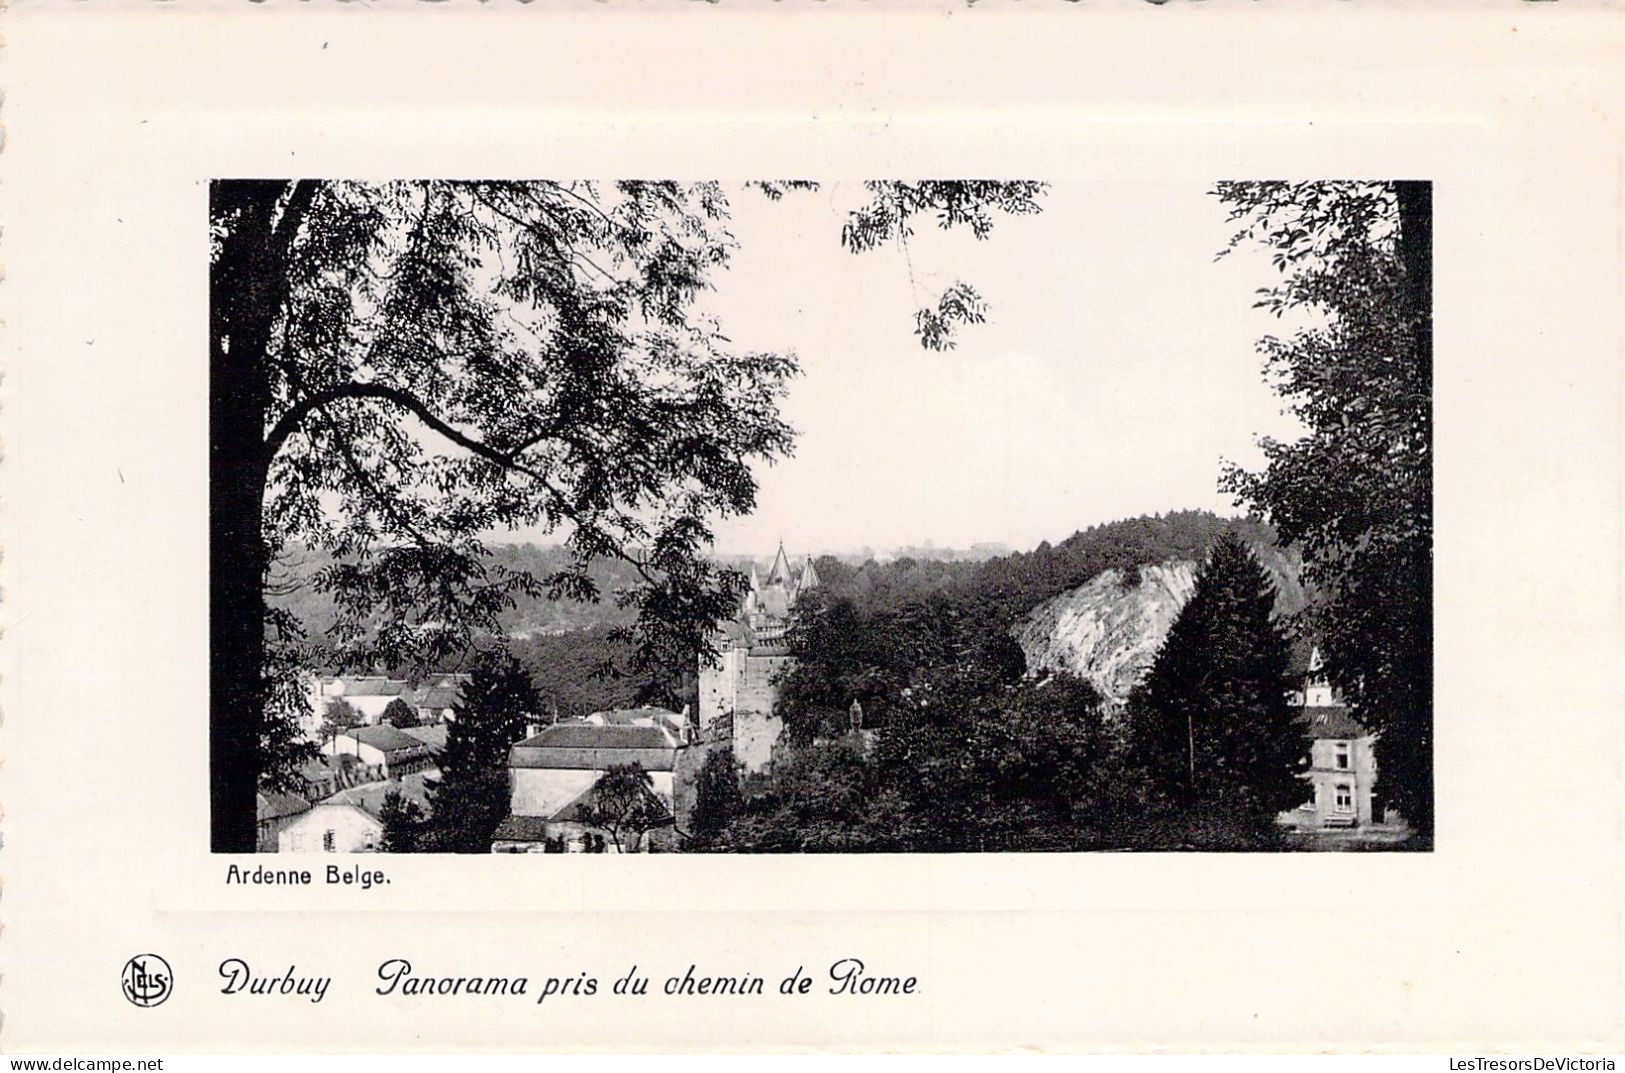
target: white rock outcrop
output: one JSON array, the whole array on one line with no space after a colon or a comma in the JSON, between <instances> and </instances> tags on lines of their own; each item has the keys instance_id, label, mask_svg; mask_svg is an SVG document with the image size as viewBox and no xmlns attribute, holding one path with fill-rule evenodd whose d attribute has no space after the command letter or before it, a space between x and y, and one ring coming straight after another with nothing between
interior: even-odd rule
<instances>
[{"instance_id":1,"label":"white rock outcrop","mask_svg":"<svg viewBox=\"0 0 1625 1073\"><path fill-rule=\"evenodd\" d=\"M1126 584L1122 570L1108 569L1083 585L1039 604L1013 631L1032 672L1067 671L1088 680L1110 704L1122 705L1137 681L1149 667L1177 615L1194 590L1198 564L1187 561L1173 561L1141 568L1137 584Z\"/></svg>"},{"instance_id":2,"label":"white rock outcrop","mask_svg":"<svg viewBox=\"0 0 1625 1073\"><path fill-rule=\"evenodd\" d=\"M1200 564L1187 560L1172 560L1139 568L1137 580L1126 579L1122 570L1108 569L1076 588L1040 603L1011 630L1024 652L1029 672L1066 671L1088 680L1111 706L1121 706L1153 661L1177 615L1193 593ZM1290 614L1304 607L1305 595L1298 578L1298 558L1274 548L1254 548L1277 587L1276 615Z\"/></svg>"}]
</instances>

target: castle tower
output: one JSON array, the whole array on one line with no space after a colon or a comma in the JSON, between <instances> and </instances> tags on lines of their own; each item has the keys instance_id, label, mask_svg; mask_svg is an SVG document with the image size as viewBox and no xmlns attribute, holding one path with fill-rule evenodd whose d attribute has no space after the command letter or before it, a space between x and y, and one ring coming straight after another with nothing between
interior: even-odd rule
<instances>
[{"instance_id":1,"label":"castle tower","mask_svg":"<svg viewBox=\"0 0 1625 1073\"><path fill-rule=\"evenodd\" d=\"M766 580L761 579L752 565L749 588L742 601L737 619L724 628L718 665L700 667L700 726L703 732L729 725L733 755L749 773L760 771L768 765L782 731L782 721L774 713L780 678L794 662L785 645L785 634L796 597L820 583L809 556L800 572L793 571L781 541Z\"/></svg>"},{"instance_id":2,"label":"castle tower","mask_svg":"<svg viewBox=\"0 0 1625 1073\"><path fill-rule=\"evenodd\" d=\"M813 563L812 557L808 555L798 581L797 588L797 594L810 590L819 586L820 582Z\"/></svg>"}]
</instances>

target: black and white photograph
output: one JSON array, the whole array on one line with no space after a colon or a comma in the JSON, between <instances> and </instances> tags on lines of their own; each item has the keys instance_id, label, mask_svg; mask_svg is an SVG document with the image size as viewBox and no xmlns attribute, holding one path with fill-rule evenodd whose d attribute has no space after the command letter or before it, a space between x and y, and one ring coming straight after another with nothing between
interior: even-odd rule
<instances>
[{"instance_id":1,"label":"black and white photograph","mask_svg":"<svg viewBox=\"0 0 1625 1073\"><path fill-rule=\"evenodd\" d=\"M223 1069L294 1056L314 1070L552 1062L598 1054L710 1065L833 1054L1079 1055L1093 1064L1247 1062L1272 1054L1468 1071L1609 1071L1625 1052L1625 331L1621 131L1625 23L1591 3L956 2L580 0L558 4L18 2L4 11L0 252L0 1048L17 1068Z\"/></svg>"},{"instance_id":2,"label":"black and white photograph","mask_svg":"<svg viewBox=\"0 0 1625 1073\"><path fill-rule=\"evenodd\" d=\"M1021 179L567 180L217 178L209 183L209 802L214 853L966 853L1428 851L1434 847L1432 184L1427 178L1218 179L1205 183Z\"/></svg>"}]
</instances>

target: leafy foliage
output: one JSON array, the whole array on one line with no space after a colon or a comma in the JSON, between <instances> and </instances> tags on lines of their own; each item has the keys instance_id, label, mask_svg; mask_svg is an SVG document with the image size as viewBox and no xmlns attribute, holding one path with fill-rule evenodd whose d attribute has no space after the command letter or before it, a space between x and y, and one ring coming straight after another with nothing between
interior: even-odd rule
<instances>
[{"instance_id":1,"label":"leafy foliage","mask_svg":"<svg viewBox=\"0 0 1625 1073\"><path fill-rule=\"evenodd\" d=\"M1040 682L1026 682L973 693L947 693L915 706L877 733L873 759L880 778L894 797L889 809L899 815L911 849L946 851L983 851L1075 848L1091 826L1101 822L1108 804L1111 743L1101 716L1100 698L1089 684L1063 675Z\"/></svg>"},{"instance_id":2,"label":"leafy foliage","mask_svg":"<svg viewBox=\"0 0 1625 1073\"><path fill-rule=\"evenodd\" d=\"M340 732L362 725L364 721L361 715L355 708L342 698L335 697L329 700L324 710L322 722L322 735L325 740L331 740Z\"/></svg>"},{"instance_id":3,"label":"leafy foliage","mask_svg":"<svg viewBox=\"0 0 1625 1073\"><path fill-rule=\"evenodd\" d=\"M1228 810L1266 818L1302 802L1305 790L1299 776L1308 766L1305 740L1287 700L1289 653L1288 641L1271 616L1276 597L1272 583L1244 544L1232 535L1219 539L1197 578L1194 592L1177 617L1146 678L1130 699L1133 759L1147 772L1152 787L1182 810Z\"/></svg>"},{"instance_id":4,"label":"leafy foliage","mask_svg":"<svg viewBox=\"0 0 1625 1073\"><path fill-rule=\"evenodd\" d=\"M626 765L611 765L594 786L587 803L577 817L581 823L608 831L617 851L636 851L645 833L653 828L671 823L671 813L655 794L649 773L635 761Z\"/></svg>"},{"instance_id":5,"label":"leafy foliage","mask_svg":"<svg viewBox=\"0 0 1625 1073\"><path fill-rule=\"evenodd\" d=\"M519 594L597 595L586 565L601 555L626 560L649 586L627 604L651 612L644 636L658 643L691 627L661 612L703 603L725 584L693 559L711 516L748 510L755 496L748 460L787 453L791 432L776 416L776 401L796 366L786 355L732 353L718 332L688 312L708 273L728 260L725 202L712 184L443 183L322 184L310 192L302 236L289 251L289 292L269 352L267 535L279 546L297 538L334 556L317 581L342 611L333 631L339 654L354 664L398 664L420 654L431 662L458 653ZM479 534L506 525L569 526L572 562L544 580L488 560ZM337 521L321 508L323 496L338 503Z\"/></svg>"},{"instance_id":6,"label":"leafy foliage","mask_svg":"<svg viewBox=\"0 0 1625 1073\"><path fill-rule=\"evenodd\" d=\"M866 252L893 240L905 246L914 232L917 217L932 217L943 230L967 227L978 241L987 239L994 229L994 214L1027 215L1041 211L1040 200L1046 191L1044 183L1029 181L934 181L914 182L874 181L864 184L872 196L870 202L850 214L841 234L844 247L854 252ZM920 309L915 314L915 332L924 347L940 351L954 348L957 326L983 323L988 309L978 291L961 280L947 287L934 306Z\"/></svg>"},{"instance_id":7,"label":"leafy foliage","mask_svg":"<svg viewBox=\"0 0 1625 1073\"><path fill-rule=\"evenodd\" d=\"M739 852L849 852L882 851L896 847L897 830L881 819L889 801L881 796L878 779L857 743L844 739L827 744L795 750L776 761L768 778L758 779L745 800L743 809L713 844L715 848Z\"/></svg>"},{"instance_id":8,"label":"leafy foliage","mask_svg":"<svg viewBox=\"0 0 1625 1073\"><path fill-rule=\"evenodd\" d=\"M264 715L258 728L258 748L266 761L260 773L258 786L278 792L298 793L305 787L300 767L319 758L320 752L316 743L308 740L303 724L310 711L302 670L293 663L294 651L284 647L270 652L259 677L264 699ZM361 719L353 709L336 713L344 728L356 725ZM340 726L325 717L319 731L329 741ZM272 616L284 630L297 628L284 615Z\"/></svg>"},{"instance_id":9,"label":"leafy foliage","mask_svg":"<svg viewBox=\"0 0 1625 1073\"><path fill-rule=\"evenodd\" d=\"M749 852L868 852L1074 849L1098 844L1106 831L1125 833L1133 828L1112 819L1121 809L1116 744L1101 717L1099 698L1088 684L1061 676L1039 683L994 685L992 676L950 673L923 696L910 696L883 727L863 735L848 733L791 748L765 774L748 781L743 805L710 846Z\"/></svg>"},{"instance_id":10,"label":"leafy foliage","mask_svg":"<svg viewBox=\"0 0 1625 1073\"><path fill-rule=\"evenodd\" d=\"M386 707L381 718L382 722L398 728L414 727L420 725L420 720L416 709L400 698L394 698Z\"/></svg>"},{"instance_id":11,"label":"leafy foliage","mask_svg":"<svg viewBox=\"0 0 1625 1073\"><path fill-rule=\"evenodd\" d=\"M759 852L972 851L1119 848L1261 849L1277 845L1270 808L1285 795L1296 805L1301 740L1285 707L1286 642L1270 621L1275 595L1268 575L1247 550L1249 540L1268 540L1268 530L1257 524L1186 512L1102 526L1031 553L976 563L946 563L949 570L913 590L920 562L851 567L831 559L816 564L824 584L798 601L787 640L796 661L779 685L777 712L785 721L785 743L768 772L745 781L743 807L705 847ZM1234 773L1217 820L1153 790L1129 746L1123 721L1111 721L1093 686L1067 675L1030 680L1009 627L1035 603L1109 568L1129 569L1168 558L1201 558L1216 539L1224 569L1250 571L1226 599L1248 613L1237 620L1259 631L1252 650L1274 677L1252 683L1253 711L1284 722L1254 736L1238 709L1215 747ZM849 709L855 699L863 706L865 734L851 734ZM1239 680L1224 696L1245 693Z\"/></svg>"},{"instance_id":12,"label":"leafy foliage","mask_svg":"<svg viewBox=\"0 0 1625 1073\"><path fill-rule=\"evenodd\" d=\"M1297 442L1262 441L1268 465L1259 473L1229 467L1223 485L1302 548L1305 575L1320 595L1306 614L1306 627L1320 642L1329 673L1362 723L1375 730L1383 793L1424 832L1432 823L1432 503L1431 186L1424 182L1221 183L1217 191L1240 226L1233 242L1258 241L1270 247L1282 280L1261 292L1259 304L1281 317L1291 312L1309 323L1288 337L1261 340L1267 375L1308 432Z\"/></svg>"},{"instance_id":13,"label":"leafy foliage","mask_svg":"<svg viewBox=\"0 0 1625 1073\"><path fill-rule=\"evenodd\" d=\"M631 676L608 673L608 669L627 666L630 654L626 642L615 639L610 628L600 627L536 636L511 642L511 650L537 683L543 713L556 718L584 717L594 712L638 705L644 682Z\"/></svg>"},{"instance_id":14,"label":"leafy foliage","mask_svg":"<svg viewBox=\"0 0 1625 1073\"><path fill-rule=\"evenodd\" d=\"M1022 653L1008 633L1008 625L977 599L940 594L888 611L864 615L850 599L814 590L797 603L788 640L797 661L780 686L777 713L783 717L790 741L801 744L843 733L849 726L851 702L862 703L866 726L884 726L892 712L934 703L940 696L972 694L1017 680L1026 668Z\"/></svg>"},{"instance_id":15,"label":"leafy foliage","mask_svg":"<svg viewBox=\"0 0 1625 1073\"><path fill-rule=\"evenodd\" d=\"M430 785L433 848L446 852L489 853L494 832L509 811L510 791L508 760L510 747L523 738L528 719L536 714L540 703L531 681L511 655L501 652L486 655L463 690L462 704L455 706L440 764L441 778Z\"/></svg>"},{"instance_id":16,"label":"leafy foliage","mask_svg":"<svg viewBox=\"0 0 1625 1073\"><path fill-rule=\"evenodd\" d=\"M627 565L638 580L616 594L634 673L654 677L710 651L710 628L733 610L743 579L703 558L715 519L750 511L757 491L750 465L789 454L793 431L779 418L779 399L798 366L792 355L739 351L693 304L733 253L728 197L719 183L434 181L389 183L220 181L210 187L211 483L214 685L210 764L216 850L253 848L253 785L292 763L286 712L266 705L303 666L436 668L498 630L500 616L523 597L591 602L604 596L590 564L607 558ZM873 183L877 212L857 215L842 237L853 251L907 232L922 212L985 238L994 212L1035 212L1038 183ZM321 635L308 638L265 603L275 561L295 545L325 557L315 584L336 611ZM485 533L525 526L564 533L570 561L545 577L511 568L487 555ZM947 345L953 325L982 315L965 288L921 332L930 345ZM771 199L812 184L788 181L755 184Z\"/></svg>"}]
</instances>

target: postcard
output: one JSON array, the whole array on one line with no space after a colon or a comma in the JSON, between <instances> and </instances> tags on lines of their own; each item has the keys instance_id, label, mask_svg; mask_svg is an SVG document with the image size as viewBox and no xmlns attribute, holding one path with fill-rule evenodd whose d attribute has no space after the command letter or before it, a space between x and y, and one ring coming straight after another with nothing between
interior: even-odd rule
<instances>
[{"instance_id":1,"label":"postcard","mask_svg":"<svg viewBox=\"0 0 1625 1073\"><path fill-rule=\"evenodd\" d=\"M170 7L19 5L7 11L4 177L4 603L0 1043L9 1053L593 1051L1617 1051L1625 1034L1621 746L1621 27L1588 9L1251 7L669 8Z\"/></svg>"}]
</instances>

